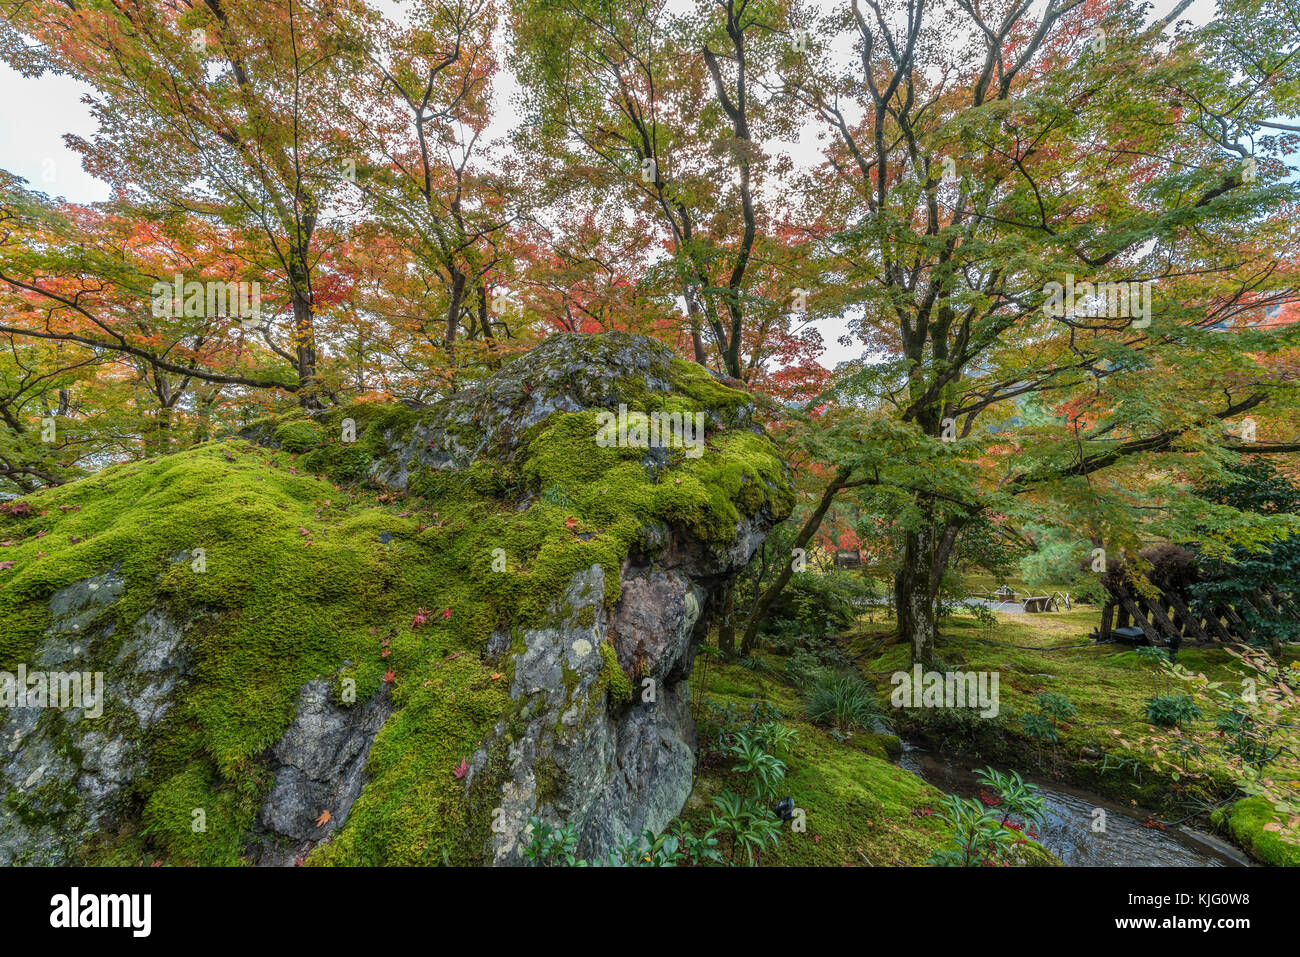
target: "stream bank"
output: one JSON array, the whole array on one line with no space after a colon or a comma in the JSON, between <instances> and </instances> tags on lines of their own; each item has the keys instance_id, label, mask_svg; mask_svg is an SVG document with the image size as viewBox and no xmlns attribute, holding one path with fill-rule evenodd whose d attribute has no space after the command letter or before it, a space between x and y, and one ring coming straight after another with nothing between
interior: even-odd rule
<instances>
[{"instance_id":1,"label":"stream bank","mask_svg":"<svg viewBox=\"0 0 1300 957\"><path fill-rule=\"evenodd\" d=\"M1068 866L1106 866L1221 867L1250 866L1250 861L1239 850L1211 835L1188 828L1146 826L1153 814L1108 800L1096 794L1069 785L1026 777L1027 782L1036 785L1044 801L1047 818L1037 840ZM950 754L940 754L906 742L903 753L895 763L945 792L978 799L981 787L974 768Z\"/></svg>"}]
</instances>

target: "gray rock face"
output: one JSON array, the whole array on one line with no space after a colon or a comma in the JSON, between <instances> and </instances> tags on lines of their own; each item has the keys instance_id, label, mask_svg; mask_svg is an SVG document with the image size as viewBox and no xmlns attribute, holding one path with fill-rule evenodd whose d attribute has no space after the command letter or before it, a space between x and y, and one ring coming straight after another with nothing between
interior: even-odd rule
<instances>
[{"instance_id":1,"label":"gray rock face","mask_svg":"<svg viewBox=\"0 0 1300 957\"><path fill-rule=\"evenodd\" d=\"M131 782L144 770L143 733L164 717L190 668L181 646L187 629L195 623L175 621L165 608L150 609L111 655L115 626L109 610L124 594L124 581L115 568L59 589L50 599L51 624L29 671L80 675L80 704L56 708L52 699L41 706L0 708L0 840L0 864L58 864L76 860L81 845L92 835L115 826L123 816Z\"/></svg>"},{"instance_id":2,"label":"gray rock face","mask_svg":"<svg viewBox=\"0 0 1300 957\"><path fill-rule=\"evenodd\" d=\"M634 687L631 701L609 700L610 667L598 650L617 622L633 634L631 619L645 610L640 598L618 604L611 620L603 610L604 572L598 564L574 577L562 604L569 612L557 618L554 626L525 633L526 648L517 656L512 696L525 701L526 730L508 747L509 776L504 786L494 828L493 861L498 864L522 864L529 819L536 814L547 824L572 823L580 833L579 853L599 857L626 835L639 835L643 829L661 830L680 810L690 792L694 765L695 728L689 710L688 672L694 626L698 619L699 601L682 597L694 594L684 582L672 627L637 630L662 652L652 663L647 658L646 681ZM476 770L486 760L486 751L476 754Z\"/></svg>"},{"instance_id":3,"label":"gray rock face","mask_svg":"<svg viewBox=\"0 0 1300 957\"><path fill-rule=\"evenodd\" d=\"M321 678L305 685L300 692L295 720L273 749L274 784L259 813L255 838L248 848L249 859L268 866L290 864L343 825L363 787L365 762L372 740L393 710L386 685L371 700L342 709L330 700L330 684ZM323 824L316 823L326 810L330 818Z\"/></svg>"},{"instance_id":4,"label":"gray rock face","mask_svg":"<svg viewBox=\"0 0 1300 957\"><path fill-rule=\"evenodd\" d=\"M417 466L444 469L463 467L486 449L509 457L526 431L552 414L590 409L614 409L645 392L671 392L668 370L675 354L663 344L638 335L614 332L596 336L570 334L550 336L534 349L512 360L500 373L475 383L475 389L457 393L438 406L437 415L416 426L409 435L394 436L393 457L375 465L371 476L391 488L404 489ZM712 409L709 426L752 427L752 409L746 406L726 412ZM646 464L652 468L662 465L667 457L664 449L647 449Z\"/></svg>"},{"instance_id":5,"label":"gray rock face","mask_svg":"<svg viewBox=\"0 0 1300 957\"><path fill-rule=\"evenodd\" d=\"M579 855L601 858L623 839L662 829L680 812L692 788L696 731L689 707L689 677L697 648L706 633L709 586L723 569L703 552L665 532L667 565L623 566L621 599L608 615L603 606L604 571L598 564L574 577L550 627L525 632L525 649L517 655L512 697L525 701L526 730L508 746L509 772L497 811L492 852L496 864L523 864L530 817L538 816L545 826L571 824L577 828ZM597 650L606 639L613 645L622 676L635 675L630 700L621 700L611 692L611 666ZM476 771L486 762L486 749L475 756ZM736 553L738 565L748 561L750 553Z\"/></svg>"}]
</instances>

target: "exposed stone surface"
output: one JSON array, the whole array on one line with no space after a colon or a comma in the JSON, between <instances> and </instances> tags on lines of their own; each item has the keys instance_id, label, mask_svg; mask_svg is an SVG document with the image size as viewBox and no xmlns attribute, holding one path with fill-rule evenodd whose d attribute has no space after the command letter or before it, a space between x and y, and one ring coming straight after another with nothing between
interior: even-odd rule
<instances>
[{"instance_id":1,"label":"exposed stone surface","mask_svg":"<svg viewBox=\"0 0 1300 957\"><path fill-rule=\"evenodd\" d=\"M437 408L437 414L418 423L408 436L394 437L393 455L374 467L374 477L392 488L405 488L413 469L421 465L443 469L463 466L489 448L498 456L510 457L523 433L555 413L594 409L614 410L644 394L671 392L670 363L676 358L666 346L638 335L616 332L599 336L553 335L534 350L514 359L501 372L450 398ZM743 404L735 409L711 409L712 426L749 427L753 408ZM646 462L651 468L664 464L667 452L662 448L647 449Z\"/></svg>"},{"instance_id":2,"label":"exposed stone surface","mask_svg":"<svg viewBox=\"0 0 1300 957\"><path fill-rule=\"evenodd\" d=\"M363 788L365 760L374 737L393 709L386 687L370 700L344 710L330 701L330 685L322 679L307 683L300 693L295 720L273 749L274 783L258 815L257 837L249 847L249 857L259 864L289 864L344 825L351 807ZM315 823L326 809L331 815L322 825Z\"/></svg>"},{"instance_id":3,"label":"exposed stone surface","mask_svg":"<svg viewBox=\"0 0 1300 957\"><path fill-rule=\"evenodd\" d=\"M496 863L521 864L528 820L535 814L547 824L566 822L578 828L580 853L600 856L621 837L663 828L680 810L690 792L694 765L695 729L688 707L689 689L686 680L700 604L686 580L663 622L633 620L644 613L643 589L633 589L626 604L620 601L611 622L602 608L603 570L595 566L575 577L553 627L527 631L525 650L517 657L512 696L529 701L525 708L526 730L508 747L510 774L503 788L498 827L494 828L493 858ZM643 659L645 679L634 687L631 702L608 702L607 666L598 649L616 622L658 654ZM590 610L592 624L580 624L584 609ZM487 752L480 752L475 761L480 766Z\"/></svg>"},{"instance_id":4,"label":"exposed stone surface","mask_svg":"<svg viewBox=\"0 0 1300 957\"><path fill-rule=\"evenodd\" d=\"M174 621L166 608L149 609L113 655L106 654L116 627L106 612L122 597L124 582L115 567L56 591L50 599L51 624L28 672L80 674L81 706L62 708L43 706L0 708L0 733L5 745L0 757L0 864L63 864L86 838L121 818L128 788L145 766L141 736L167 712L178 684L187 672L187 662L179 647L191 622ZM102 674L102 686L92 678ZM94 697L100 687L103 700Z\"/></svg>"}]
</instances>

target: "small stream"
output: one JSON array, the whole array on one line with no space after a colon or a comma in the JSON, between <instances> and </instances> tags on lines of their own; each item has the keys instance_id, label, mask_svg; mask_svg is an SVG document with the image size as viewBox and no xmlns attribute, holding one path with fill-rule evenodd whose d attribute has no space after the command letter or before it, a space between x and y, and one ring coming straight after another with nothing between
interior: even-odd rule
<instances>
[{"instance_id":1,"label":"small stream","mask_svg":"<svg viewBox=\"0 0 1300 957\"><path fill-rule=\"evenodd\" d=\"M1234 847L1213 836L1187 828L1149 828L1142 825L1149 816L1092 794L1057 782L1047 783L1022 774L1026 781L1037 786L1045 804L1046 820L1038 841L1068 866L1132 866L1173 867L1205 866L1216 867L1249 866L1249 860ZM946 755L939 755L908 744L897 763L946 793L978 798L980 785L974 771ZM1094 809L1105 809L1105 831L1093 831Z\"/></svg>"}]
</instances>

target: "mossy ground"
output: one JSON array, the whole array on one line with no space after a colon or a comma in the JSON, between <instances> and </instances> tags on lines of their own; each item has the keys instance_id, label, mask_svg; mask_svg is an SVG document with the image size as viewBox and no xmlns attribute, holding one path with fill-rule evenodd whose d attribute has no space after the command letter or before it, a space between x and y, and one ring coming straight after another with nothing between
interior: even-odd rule
<instances>
[{"instance_id":1,"label":"mossy ground","mask_svg":"<svg viewBox=\"0 0 1300 957\"><path fill-rule=\"evenodd\" d=\"M764 866L916 866L925 864L930 855L949 840L950 830L935 813L944 794L916 775L889 762L887 753L895 747L884 734L856 733L841 741L803 718L801 697L795 688L779 680L780 658L763 655L770 667L763 673L713 658L700 662L692 681L694 698L747 709L756 702L764 702L780 711L782 723L797 729L799 735L781 791L807 812L805 833L784 829L777 846L763 854ZM693 793L682 816L698 834L707 828L711 797L724 791L744 792L744 777L731 769L734 762L722 755L708 753L708 742L702 742L702 758ZM1020 850L1025 864L1051 866L1060 862L1034 842L1027 842Z\"/></svg>"},{"instance_id":2,"label":"mossy ground","mask_svg":"<svg viewBox=\"0 0 1300 957\"><path fill-rule=\"evenodd\" d=\"M1189 692L1188 686L1162 676L1156 665L1143 661L1132 648L1118 643L1094 644L1089 637L1099 619L1099 608L1084 605L1071 611L1029 615L1000 614L992 630L961 614L945 621L937 653L945 669L999 672L1000 714L990 720L946 709L900 709L899 720L908 733L960 750L967 756L1058 777L1108 797L1182 818L1236 794L1231 769L1217 748L1171 762L1186 736L1175 729L1155 727L1143 717L1143 703L1154 695ZM884 701L888 698L892 673L910 668L908 648L884 642L891 623L886 619L865 627L847 642L865 676L876 683ZM1034 697L1043 692L1062 695L1078 710L1077 718L1058 724L1058 743L1041 743L1027 735L1019 716L1035 710ZM1238 688L1240 679L1232 657L1222 649L1184 647L1175 658L1190 671ZM1224 708L1210 695L1196 698L1203 715L1187 728L1209 732ZM1283 661L1295 660L1296 649L1284 649Z\"/></svg>"},{"instance_id":3,"label":"mossy ground","mask_svg":"<svg viewBox=\"0 0 1300 957\"><path fill-rule=\"evenodd\" d=\"M311 863L400 864L478 862L487 848L491 793L518 704L510 699L511 664L484 660L487 639L494 631L542 624L574 574L599 563L606 571L607 601L618 597L621 560L652 524L675 524L714 544L730 540L738 523L762 506L782 518L791 502L781 463L765 438L743 430L714 432L702 459L675 457L657 473L642 467L643 450L597 448L595 412L554 415L532 430L510 462L479 461L461 472L418 472L405 495L358 483L390 449L389 434L418 418L403 406L341 408L310 422L297 413L256 424L246 433L279 445L278 451L233 438L154 460L115 466L87 479L29 497L31 514L0 518L6 568L0 571L0 669L28 662L50 622L49 597L57 589L116 566L127 581L126 595L104 613L115 625L107 646L90 650L96 661L108 662L144 611L163 603L180 618L203 613L208 624L189 633L194 670L179 704L147 736L148 773L133 783L138 814L84 853L89 862L238 863L257 809L271 782L262 759L292 720L299 687L319 675L334 680L337 704L368 700L386 685L396 711L375 739L367 766L368 784L343 830L312 854ZM689 366L673 373L687 399L739 407L749 400ZM504 720L508 731L469 792L454 772ZM629 679L614 667L604 683L615 696L630 693ZM206 831L191 828L196 807L206 813Z\"/></svg>"},{"instance_id":4,"label":"mossy ground","mask_svg":"<svg viewBox=\"0 0 1300 957\"><path fill-rule=\"evenodd\" d=\"M1262 797L1250 797L1237 802L1224 812L1218 813L1218 823L1225 827L1234 840L1258 860L1274 866L1300 866L1300 845L1280 839L1274 830L1279 820L1268 801Z\"/></svg>"}]
</instances>

